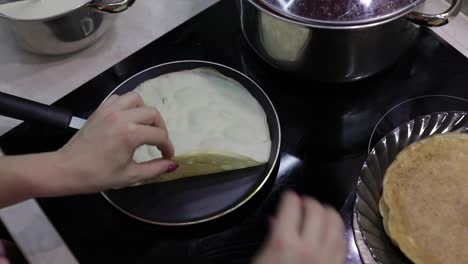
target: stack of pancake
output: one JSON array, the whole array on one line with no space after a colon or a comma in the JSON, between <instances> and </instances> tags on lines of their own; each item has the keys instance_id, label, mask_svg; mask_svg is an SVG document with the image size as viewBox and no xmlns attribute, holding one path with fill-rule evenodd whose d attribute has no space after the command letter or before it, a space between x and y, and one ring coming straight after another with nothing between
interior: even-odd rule
<instances>
[{"instance_id":1,"label":"stack of pancake","mask_svg":"<svg viewBox=\"0 0 468 264\"><path fill-rule=\"evenodd\" d=\"M383 183L383 192L379 205L386 233L408 258L415 263L468 263L468 134L460 133L447 133L429 137L412 144L399 153L396 159L386 171Z\"/></svg>"}]
</instances>

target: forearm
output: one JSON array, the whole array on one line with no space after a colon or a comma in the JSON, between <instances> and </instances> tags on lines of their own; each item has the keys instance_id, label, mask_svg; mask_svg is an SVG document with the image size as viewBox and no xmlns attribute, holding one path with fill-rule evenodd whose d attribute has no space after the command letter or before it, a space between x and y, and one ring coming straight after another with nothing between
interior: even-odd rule
<instances>
[{"instance_id":1,"label":"forearm","mask_svg":"<svg viewBox=\"0 0 468 264\"><path fill-rule=\"evenodd\" d=\"M49 197L98 192L112 188L130 186L162 174L175 166L174 162L168 159L156 159L150 162L136 163L133 158L135 150L142 145L153 145L164 153L165 158L171 158L174 154L174 148L168 136L168 132L163 119L159 112L154 108L145 106L142 98L135 91L122 96L111 96L90 116L83 127L58 151L39 154L0 157L0 208L31 198Z\"/></svg>"},{"instance_id":2,"label":"forearm","mask_svg":"<svg viewBox=\"0 0 468 264\"><path fill-rule=\"evenodd\" d=\"M0 157L0 208L32 198L48 196L60 195L59 191L61 187L56 185L63 183L56 180L61 178L66 177L64 170L60 167L60 155L56 152L49 152L47 153L12 156L6 156ZM60 192L65 192L65 189Z\"/></svg>"}]
</instances>

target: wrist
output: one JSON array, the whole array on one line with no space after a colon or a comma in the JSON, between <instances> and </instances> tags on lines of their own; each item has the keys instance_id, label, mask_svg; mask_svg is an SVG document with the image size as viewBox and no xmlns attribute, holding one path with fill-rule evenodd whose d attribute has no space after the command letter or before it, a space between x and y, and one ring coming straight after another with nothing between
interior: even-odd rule
<instances>
[{"instance_id":1,"label":"wrist","mask_svg":"<svg viewBox=\"0 0 468 264\"><path fill-rule=\"evenodd\" d=\"M41 157L34 160L33 168L37 169L37 175L32 175L35 179L31 179L34 183L35 188L37 192L36 197L51 197L72 194L75 192L74 188L75 184L73 184L74 174L76 174L71 166L66 154L62 151L57 151L39 154Z\"/></svg>"},{"instance_id":2,"label":"wrist","mask_svg":"<svg viewBox=\"0 0 468 264\"><path fill-rule=\"evenodd\" d=\"M60 163L60 156L55 152L48 152L50 153L31 154L16 156L9 156L1 157L0 162L0 207L7 206L25 200L32 198L36 198L60 195L63 189L60 177L64 178L59 167L56 165Z\"/></svg>"}]
</instances>

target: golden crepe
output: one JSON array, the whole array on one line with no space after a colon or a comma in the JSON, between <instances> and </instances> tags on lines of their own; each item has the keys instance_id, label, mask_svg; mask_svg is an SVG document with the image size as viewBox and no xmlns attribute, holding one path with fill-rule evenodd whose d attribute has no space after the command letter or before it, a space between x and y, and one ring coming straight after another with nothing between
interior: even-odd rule
<instances>
[{"instance_id":1,"label":"golden crepe","mask_svg":"<svg viewBox=\"0 0 468 264\"><path fill-rule=\"evenodd\" d=\"M251 167L263 164L249 157L233 153L213 152L204 151L202 152L195 152L189 153L175 157L174 161L180 166L176 171L169 173L148 181L145 183L153 183L170 181L188 177L205 175L215 173Z\"/></svg>"},{"instance_id":2,"label":"golden crepe","mask_svg":"<svg viewBox=\"0 0 468 264\"><path fill-rule=\"evenodd\" d=\"M250 167L266 163L269 159L271 148L271 142L266 115L262 107L252 95L238 82L226 77L213 69L205 68L199 68L166 74L145 82L138 86L136 90L142 97L146 105L156 107L160 112L166 123L170 137L175 149L175 156L174 161L179 164L179 168L175 171L153 179L149 182L161 182ZM162 157L160 152L155 146L140 146L135 152L134 161L143 162Z\"/></svg>"},{"instance_id":3,"label":"golden crepe","mask_svg":"<svg viewBox=\"0 0 468 264\"><path fill-rule=\"evenodd\" d=\"M412 144L399 153L396 159L386 171L383 182L383 192L379 205L383 218L385 230L388 235L407 257L415 263L433 264L440 263L468 263L468 134L460 133L447 133L445 134L435 135Z\"/></svg>"}]
</instances>

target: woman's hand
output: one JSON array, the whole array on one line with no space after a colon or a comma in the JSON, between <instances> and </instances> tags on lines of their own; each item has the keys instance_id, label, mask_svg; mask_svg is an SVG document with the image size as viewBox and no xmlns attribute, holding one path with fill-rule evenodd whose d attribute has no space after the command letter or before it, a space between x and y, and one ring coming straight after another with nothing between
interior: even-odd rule
<instances>
[{"instance_id":1,"label":"woman's hand","mask_svg":"<svg viewBox=\"0 0 468 264\"><path fill-rule=\"evenodd\" d=\"M80 131L64 146L56 153L60 156L58 165L64 172L61 179L66 184L56 184L56 190L48 190L50 192L59 194L96 192L111 188L128 186L146 179L154 177L177 168L177 164L169 160L174 156L174 148L169 138L165 123L161 115L156 109L145 106L141 97L135 92L131 92L122 96L112 96L102 104L88 120ZM135 149L144 144L153 145L161 151L163 158L138 164L132 159Z\"/></svg>"},{"instance_id":2,"label":"woman's hand","mask_svg":"<svg viewBox=\"0 0 468 264\"><path fill-rule=\"evenodd\" d=\"M268 240L264 247L256 257L254 261L255 264L345 264L346 248L344 237L344 225L339 215L331 208L323 206L313 199L305 197L302 198L291 192L287 192L283 197L280 206L277 219L272 221L272 229Z\"/></svg>"}]
</instances>

